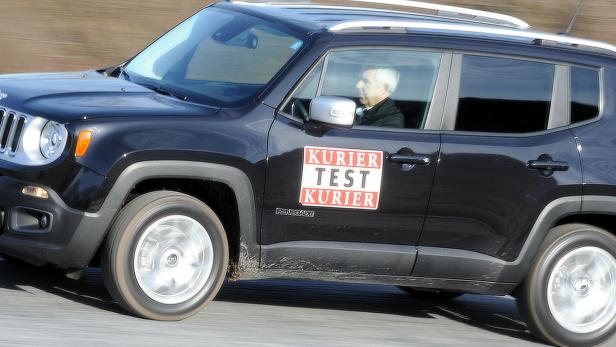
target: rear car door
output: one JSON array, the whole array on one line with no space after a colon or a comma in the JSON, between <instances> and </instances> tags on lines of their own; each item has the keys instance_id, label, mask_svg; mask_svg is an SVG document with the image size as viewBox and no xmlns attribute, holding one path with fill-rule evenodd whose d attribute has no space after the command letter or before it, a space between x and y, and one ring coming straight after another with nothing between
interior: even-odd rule
<instances>
[{"instance_id":1,"label":"rear car door","mask_svg":"<svg viewBox=\"0 0 616 347\"><path fill-rule=\"evenodd\" d=\"M444 120L441 151L427 218L419 243L419 258L412 275L420 276L490 280L492 275L473 268L466 260L484 259L481 255L512 261L516 258L541 210L551 201L564 196L581 195L581 173L580 156L575 140L567 127L569 120L568 92L569 66L557 63L509 57L455 53L452 62L452 70Z\"/></svg>"},{"instance_id":2,"label":"rear car door","mask_svg":"<svg viewBox=\"0 0 616 347\"><path fill-rule=\"evenodd\" d=\"M384 47L334 49L318 61L282 106L270 130L268 149L268 164L261 238L263 267L275 269L409 275L417 255L415 246L421 231L432 185L440 144L439 131L451 59L451 54L436 50L420 50ZM392 76L398 76L395 86L388 86L393 93L380 104L403 115L374 122L358 117L352 128L334 128L309 121L310 101L317 96L337 96L352 100L361 107L366 69L378 69L380 76L391 84Z\"/></svg>"}]
</instances>

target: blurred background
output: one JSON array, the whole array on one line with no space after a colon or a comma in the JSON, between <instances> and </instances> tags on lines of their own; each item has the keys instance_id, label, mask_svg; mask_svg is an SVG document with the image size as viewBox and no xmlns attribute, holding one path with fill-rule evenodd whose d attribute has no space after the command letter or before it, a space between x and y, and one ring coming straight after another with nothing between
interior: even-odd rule
<instances>
[{"instance_id":1,"label":"blurred background","mask_svg":"<svg viewBox=\"0 0 616 347\"><path fill-rule=\"evenodd\" d=\"M213 1L191 0L27 0L0 0L0 73L35 71L67 71L106 67L119 64L140 51L143 47L182 20ZM553 32L564 32L573 21L571 35L597 39L616 44L616 0L457 0L437 1L433 3L456 5L514 15L528 22L537 29ZM319 1L319 3L332 3L350 5L352 1ZM356 6L366 6L360 3Z\"/></svg>"}]
</instances>

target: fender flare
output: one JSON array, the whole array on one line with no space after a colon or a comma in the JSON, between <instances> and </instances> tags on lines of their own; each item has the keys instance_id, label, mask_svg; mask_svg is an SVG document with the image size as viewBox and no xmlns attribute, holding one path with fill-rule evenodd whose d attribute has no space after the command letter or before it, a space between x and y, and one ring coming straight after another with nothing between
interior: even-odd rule
<instances>
[{"instance_id":1,"label":"fender flare","mask_svg":"<svg viewBox=\"0 0 616 347\"><path fill-rule=\"evenodd\" d=\"M126 198L135 185L145 180L155 178L179 178L209 180L225 184L231 188L235 195L238 207L240 234L240 259L245 262L244 266L258 267L258 259L260 259L260 248L258 244L257 221L257 215L252 185L250 180L244 172L237 168L221 164L187 161L165 160L139 162L128 166L118 177L97 213L85 213L89 216L96 217L97 222L88 226L79 226L85 229L90 229L76 234L71 244L78 245L82 252L90 252L81 259L87 259L86 266L93 257L104 240L110 226Z\"/></svg>"},{"instance_id":2,"label":"fender flare","mask_svg":"<svg viewBox=\"0 0 616 347\"><path fill-rule=\"evenodd\" d=\"M537 218L523 246L515 260L508 261L480 253L466 250L418 246L418 257L412 275L420 277L432 277L491 282L519 283L523 280L543 241L554 224L563 217L580 213L582 205L582 196L569 196L556 199L547 204Z\"/></svg>"},{"instance_id":3,"label":"fender flare","mask_svg":"<svg viewBox=\"0 0 616 347\"><path fill-rule=\"evenodd\" d=\"M510 283L519 283L523 281L543 242L557 221L568 216L582 214L611 214L616 215L616 197L590 195L586 196L571 196L558 198L547 204L537 218L523 246L515 260L507 261L487 255L475 252L463 250L419 246L417 262L411 275L419 277L432 277L491 282Z\"/></svg>"}]
</instances>

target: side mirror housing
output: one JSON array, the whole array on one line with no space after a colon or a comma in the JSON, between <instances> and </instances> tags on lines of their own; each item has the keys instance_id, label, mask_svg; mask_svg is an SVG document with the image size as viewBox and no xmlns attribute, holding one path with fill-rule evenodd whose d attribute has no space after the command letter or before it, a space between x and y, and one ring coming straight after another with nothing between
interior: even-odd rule
<instances>
[{"instance_id":1,"label":"side mirror housing","mask_svg":"<svg viewBox=\"0 0 616 347\"><path fill-rule=\"evenodd\" d=\"M354 124L356 107L355 102L347 98L331 96L320 96L315 98L310 102L309 115L309 120L337 127L350 127Z\"/></svg>"}]
</instances>

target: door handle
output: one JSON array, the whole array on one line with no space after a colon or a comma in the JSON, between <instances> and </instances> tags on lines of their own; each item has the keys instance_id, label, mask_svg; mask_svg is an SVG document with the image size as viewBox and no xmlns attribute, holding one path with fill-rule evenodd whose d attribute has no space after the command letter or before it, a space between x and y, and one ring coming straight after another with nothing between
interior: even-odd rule
<instances>
[{"instance_id":1,"label":"door handle","mask_svg":"<svg viewBox=\"0 0 616 347\"><path fill-rule=\"evenodd\" d=\"M528 167L531 169L541 170L554 171L565 171L569 169L569 164L565 162L560 161L544 160L532 160L528 162Z\"/></svg>"},{"instance_id":2,"label":"door handle","mask_svg":"<svg viewBox=\"0 0 616 347\"><path fill-rule=\"evenodd\" d=\"M427 165L431 163L430 157L423 155L418 155L412 154L414 155L394 154L390 154L388 159L393 162L398 163L406 164L421 165Z\"/></svg>"}]
</instances>

